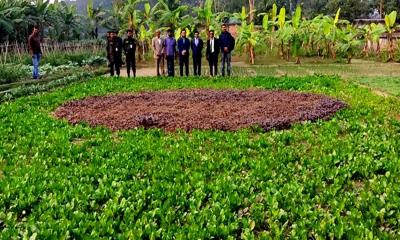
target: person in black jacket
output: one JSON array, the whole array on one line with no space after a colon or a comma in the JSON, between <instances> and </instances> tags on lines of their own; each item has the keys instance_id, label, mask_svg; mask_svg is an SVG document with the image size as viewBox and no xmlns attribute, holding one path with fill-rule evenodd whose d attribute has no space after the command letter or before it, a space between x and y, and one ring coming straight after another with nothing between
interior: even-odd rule
<instances>
[{"instance_id":1,"label":"person in black jacket","mask_svg":"<svg viewBox=\"0 0 400 240\"><path fill-rule=\"evenodd\" d=\"M201 64L202 56L203 44L203 40L199 37L199 33L200 32L196 31L194 33L194 39L192 39L191 46L193 58L193 63L194 75L196 76L200 76L201 74Z\"/></svg>"},{"instance_id":2,"label":"person in black jacket","mask_svg":"<svg viewBox=\"0 0 400 240\"><path fill-rule=\"evenodd\" d=\"M222 67L221 72L222 70L222 76L225 76L225 64L227 67L227 73L229 77L231 74L231 53L235 46L235 40L232 36L227 30L227 28L226 24L222 24L222 31L219 38L222 55Z\"/></svg>"},{"instance_id":3,"label":"person in black jacket","mask_svg":"<svg viewBox=\"0 0 400 240\"><path fill-rule=\"evenodd\" d=\"M136 73L135 54L136 50L137 42L135 38L133 38L133 32L130 28L127 32L127 38L124 39L124 50L126 58L127 73L128 79L130 76L130 71L132 68L133 76L136 77Z\"/></svg>"},{"instance_id":4,"label":"person in black jacket","mask_svg":"<svg viewBox=\"0 0 400 240\"><path fill-rule=\"evenodd\" d=\"M189 55L190 45L190 41L186 36L186 30L182 30L181 32L181 36L178 40L177 42L179 58L180 70L180 74L181 78L183 75L183 68L185 65L185 73L187 77L189 74Z\"/></svg>"},{"instance_id":5,"label":"person in black jacket","mask_svg":"<svg viewBox=\"0 0 400 240\"><path fill-rule=\"evenodd\" d=\"M120 68L122 64L122 60L123 42L121 38L117 35L118 31L112 31L110 34L110 38L108 42L107 43L107 58L109 63L110 71L110 75L114 77L114 69L118 77L120 76Z\"/></svg>"},{"instance_id":6,"label":"person in black jacket","mask_svg":"<svg viewBox=\"0 0 400 240\"><path fill-rule=\"evenodd\" d=\"M215 38L214 34L214 30L210 30L209 33L209 39L207 40L206 57L209 63L210 71L210 75L212 76L216 76L218 73L218 57L220 49L219 39Z\"/></svg>"}]
</instances>

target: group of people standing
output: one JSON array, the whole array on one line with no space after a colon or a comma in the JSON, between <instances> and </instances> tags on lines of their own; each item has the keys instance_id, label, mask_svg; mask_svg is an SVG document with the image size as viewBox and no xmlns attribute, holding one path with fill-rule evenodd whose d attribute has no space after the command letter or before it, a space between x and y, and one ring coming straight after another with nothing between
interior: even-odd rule
<instances>
[{"instance_id":1,"label":"group of people standing","mask_svg":"<svg viewBox=\"0 0 400 240\"><path fill-rule=\"evenodd\" d=\"M125 61L126 59L127 74L130 78L132 70L133 77L136 77L136 64L135 55L137 44L137 40L133 36L133 31L128 29L126 38L123 40L119 37L117 31L109 31L107 34L107 45L106 45L108 65L110 69L110 75L113 76L116 74L119 78L120 74L120 69L123 63L122 54L126 56Z\"/></svg>"},{"instance_id":2,"label":"group of people standing","mask_svg":"<svg viewBox=\"0 0 400 240\"><path fill-rule=\"evenodd\" d=\"M161 35L160 30L156 31L156 35L152 40L152 46L156 63L157 76L165 75L164 66L164 58L167 62L167 70L168 76L175 76L175 70L174 62L175 58L179 57L179 64L180 76L189 75L189 52L192 52L193 70L194 76L201 76L201 70L204 45L204 41L201 39L198 31L194 31L194 38L190 40L187 38L185 29L181 31L178 41L174 38L173 31L169 29L167 32L167 37L164 39ZM205 55L209 63L210 71L210 75L213 76L218 75L218 63L219 55L221 52L222 68L221 67L222 76L225 76L225 69L228 76L231 76L231 53L235 46L235 40L231 34L227 30L226 24L222 24L221 31L222 29L221 35L216 39L214 30L209 30L209 38L206 42L206 53Z\"/></svg>"},{"instance_id":3,"label":"group of people standing","mask_svg":"<svg viewBox=\"0 0 400 240\"><path fill-rule=\"evenodd\" d=\"M208 36L206 43L201 39L198 31L194 31L194 39L188 40L186 31L182 30L177 41L174 37L174 32L170 29L167 30L167 38L161 37L161 31L157 30L151 44L156 66L156 72L157 76L165 76L165 59L167 63L167 75L171 77L175 77L175 59L179 57L179 64L180 76L189 76L189 65L190 51L192 52L193 72L195 76L201 76L201 70L204 44L206 48L205 56L208 61L210 70L210 75L214 76L218 75L218 60L221 53L222 68L220 69L224 77L226 72L229 77L232 71L231 62L231 53L235 46L235 40L232 35L228 32L226 24L222 24L220 37L216 39L214 30L210 30ZM123 53L126 57L127 74L129 78L131 70L136 78L136 73L135 54L137 43L132 30L127 30L127 37L123 40L118 36L116 31L110 31L107 40L107 57L110 69L110 76L120 75L120 68L123 63L122 58Z\"/></svg>"}]
</instances>

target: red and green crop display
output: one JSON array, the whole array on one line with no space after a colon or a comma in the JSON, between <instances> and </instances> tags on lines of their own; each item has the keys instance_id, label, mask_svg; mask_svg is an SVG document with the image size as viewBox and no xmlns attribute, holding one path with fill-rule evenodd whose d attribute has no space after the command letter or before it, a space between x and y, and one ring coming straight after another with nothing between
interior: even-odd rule
<instances>
[{"instance_id":1,"label":"red and green crop display","mask_svg":"<svg viewBox=\"0 0 400 240\"><path fill-rule=\"evenodd\" d=\"M376 96L368 90L333 77L314 77L301 78L275 78L269 77L216 79L204 78L172 79L140 78L130 80L124 79L99 78L32 96L0 104L0 239L24 238L41 239L276 239L288 238L310 239L345 238L349 239L400 238L400 124L399 120L400 102L397 98L387 98ZM176 90L189 88L226 89L276 89L321 94L343 101L348 105L329 119L295 124L286 130L271 130L266 132L260 128L248 128L235 131L221 131L201 130L168 132L154 128L147 129L141 128L115 132L103 127L92 128L84 122L74 125L54 117L53 112L65 102L93 96L170 89Z\"/></svg>"}]
</instances>

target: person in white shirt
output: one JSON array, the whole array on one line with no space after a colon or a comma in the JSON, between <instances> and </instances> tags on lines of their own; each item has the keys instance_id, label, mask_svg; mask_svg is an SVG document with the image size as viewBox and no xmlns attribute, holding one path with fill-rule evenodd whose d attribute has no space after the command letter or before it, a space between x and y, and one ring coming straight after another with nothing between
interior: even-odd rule
<instances>
[{"instance_id":1,"label":"person in white shirt","mask_svg":"<svg viewBox=\"0 0 400 240\"><path fill-rule=\"evenodd\" d=\"M220 50L220 48L219 39L214 37L214 30L210 30L209 33L209 38L207 41L206 57L209 63L210 71L210 75L212 76L216 76L218 73L218 57Z\"/></svg>"}]
</instances>

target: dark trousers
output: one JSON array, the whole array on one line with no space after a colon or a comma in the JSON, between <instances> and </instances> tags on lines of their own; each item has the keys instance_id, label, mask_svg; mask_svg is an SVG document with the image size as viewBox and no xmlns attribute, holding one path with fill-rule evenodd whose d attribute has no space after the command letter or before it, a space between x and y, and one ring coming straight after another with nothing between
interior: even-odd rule
<instances>
[{"instance_id":1,"label":"dark trousers","mask_svg":"<svg viewBox=\"0 0 400 240\"><path fill-rule=\"evenodd\" d=\"M209 57L209 61L210 73L211 76L216 76L218 73L218 55L216 54L211 53Z\"/></svg>"},{"instance_id":2,"label":"dark trousers","mask_svg":"<svg viewBox=\"0 0 400 240\"><path fill-rule=\"evenodd\" d=\"M136 72L135 55L133 54L128 54L127 53L126 58L127 74L129 78L130 76L130 72L132 68L133 76L136 77Z\"/></svg>"},{"instance_id":3,"label":"dark trousers","mask_svg":"<svg viewBox=\"0 0 400 240\"><path fill-rule=\"evenodd\" d=\"M221 59L222 65L221 69L222 73L222 76L225 76L225 65L226 65L228 77L229 76L231 75L231 53L227 53L223 52L222 55L222 61Z\"/></svg>"},{"instance_id":4,"label":"dark trousers","mask_svg":"<svg viewBox=\"0 0 400 240\"><path fill-rule=\"evenodd\" d=\"M110 75L113 76L114 76L115 71L116 73L119 78L120 74L120 68L121 64L118 62L110 62L109 66L110 68Z\"/></svg>"},{"instance_id":5,"label":"dark trousers","mask_svg":"<svg viewBox=\"0 0 400 240\"><path fill-rule=\"evenodd\" d=\"M185 73L187 77L189 74L189 56L187 55L183 56L179 56L180 73L180 76L183 76L183 69L185 65Z\"/></svg>"},{"instance_id":6,"label":"dark trousers","mask_svg":"<svg viewBox=\"0 0 400 240\"><path fill-rule=\"evenodd\" d=\"M200 76L201 74L201 59L202 59L201 55L199 56L193 56L193 63L194 75L196 76Z\"/></svg>"},{"instance_id":7,"label":"dark trousers","mask_svg":"<svg viewBox=\"0 0 400 240\"><path fill-rule=\"evenodd\" d=\"M166 56L167 62L167 66L168 76L170 77L174 77L175 73L174 68L174 56Z\"/></svg>"}]
</instances>

